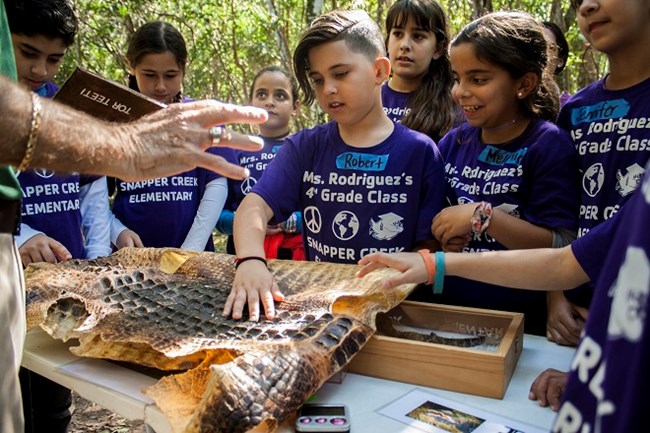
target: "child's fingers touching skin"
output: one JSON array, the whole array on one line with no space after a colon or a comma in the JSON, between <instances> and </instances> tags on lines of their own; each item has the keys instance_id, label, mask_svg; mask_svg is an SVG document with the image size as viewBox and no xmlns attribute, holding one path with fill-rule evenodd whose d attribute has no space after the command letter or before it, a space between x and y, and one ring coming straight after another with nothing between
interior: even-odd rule
<instances>
[{"instance_id":1,"label":"child's fingers touching skin","mask_svg":"<svg viewBox=\"0 0 650 433\"><path fill-rule=\"evenodd\" d=\"M428 276L426 266L420 255L416 253L399 253L395 254L379 253L373 253L363 257L358 263L364 267L357 273L357 277L362 277L375 270L384 267L390 267L401 272L401 274L396 275L385 280L384 285L385 288L392 288L402 284L427 282Z\"/></svg>"},{"instance_id":2,"label":"child's fingers touching skin","mask_svg":"<svg viewBox=\"0 0 650 433\"><path fill-rule=\"evenodd\" d=\"M24 243L19 249L20 256L24 266L32 263L43 262L54 263L71 259L72 257L68 249L62 244L54 239L42 234L39 234L34 236Z\"/></svg>"},{"instance_id":3,"label":"child's fingers touching skin","mask_svg":"<svg viewBox=\"0 0 650 433\"><path fill-rule=\"evenodd\" d=\"M283 300L284 296L280 291L271 274L266 266L262 261L252 260L243 263L238 267L231 291L226 301L223 312L224 316L232 316L233 319L240 320L243 316L244 307L248 304L249 320L254 321L258 321L260 316L260 310L259 305L261 300L264 309L264 313L267 319L272 320L275 316L275 311L274 300L279 301Z\"/></svg>"}]
</instances>

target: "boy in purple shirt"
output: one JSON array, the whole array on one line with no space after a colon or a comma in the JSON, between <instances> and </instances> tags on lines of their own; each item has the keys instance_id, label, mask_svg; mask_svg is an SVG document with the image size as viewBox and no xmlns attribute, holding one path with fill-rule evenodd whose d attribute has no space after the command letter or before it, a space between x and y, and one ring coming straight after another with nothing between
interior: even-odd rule
<instances>
[{"instance_id":1,"label":"boy in purple shirt","mask_svg":"<svg viewBox=\"0 0 650 433\"><path fill-rule=\"evenodd\" d=\"M71 258L94 258L111 253L109 236L108 209L108 197L105 178L88 177L42 170L28 170L19 174L23 197L21 233L16 239L24 265L41 261L54 262ZM77 23L73 11L63 2L46 3L36 0L25 2L8 2L7 7L19 82L43 97L52 98L59 88L52 81L60 66L64 55L75 36Z\"/></svg>"},{"instance_id":2,"label":"boy in purple shirt","mask_svg":"<svg viewBox=\"0 0 650 433\"><path fill-rule=\"evenodd\" d=\"M88 177L77 174L57 173L50 170L34 169L20 172L18 176L23 195L20 233L15 239L24 266L36 262L56 262L69 259L92 258L110 254L108 193L105 178ZM51 82L58 70L67 49L73 42L77 29L77 19L68 3L61 0L33 0L23 1L5 0L15 57L18 81L42 97L51 98L58 88ZM65 432L71 417L69 409L72 399L70 390L26 369L21 368L20 377L26 433L52 433Z\"/></svg>"},{"instance_id":3,"label":"boy in purple shirt","mask_svg":"<svg viewBox=\"0 0 650 433\"><path fill-rule=\"evenodd\" d=\"M431 240L430 219L443 207L444 177L442 162L436 146L429 137L393 122L386 116L381 103L381 85L390 73L390 62L385 56L381 31L364 11L334 11L315 20L302 37L294 53L294 68L307 105L316 97L320 105L334 121L296 134L288 138L253 190L241 203L234 224L237 270L232 290L222 313L240 319L247 301L250 320L258 320L260 299L267 319L274 316L273 300L283 299L265 264L263 240L268 220L283 221L297 208L303 211L303 235L307 260L353 263L372 251L410 251L417 243Z\"/></svg>"}]
</instances>

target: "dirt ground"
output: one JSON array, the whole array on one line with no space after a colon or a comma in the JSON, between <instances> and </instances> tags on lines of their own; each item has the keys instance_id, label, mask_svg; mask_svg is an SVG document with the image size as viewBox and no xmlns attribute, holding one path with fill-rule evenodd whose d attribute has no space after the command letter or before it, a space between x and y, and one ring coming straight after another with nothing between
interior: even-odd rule
<instances>
[{"instance_id":1,"label":"dirt ground","mask_svg":"<svg viewBox=\"0 0 650 433\"><path fill-rule=\"evenodd\" d=\"M98 405L82 398L77 394L73 392L73 398L72 419L68 429L68 433L146 433L145 424L141 421L130 421L120 417L114 413L105 409Z\"/></svg>"}]
</instances>

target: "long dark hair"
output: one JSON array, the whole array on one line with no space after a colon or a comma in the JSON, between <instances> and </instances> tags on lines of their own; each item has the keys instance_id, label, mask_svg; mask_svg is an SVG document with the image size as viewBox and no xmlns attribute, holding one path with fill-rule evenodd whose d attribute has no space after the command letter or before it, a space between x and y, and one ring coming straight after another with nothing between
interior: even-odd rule
<instances>
[{"instance_id":1,"label":"long dark hair","mask_svg":"<svg viewBox=\"0 0 650 433\"><path fill-rule=\"evenodd\" d=\"M410 111L401 121L406 127L425 133L437 141L451 128L453 123L456 107L451 95L451 91L453 84L453 78L447 49L450 38L448 19L442 7L434 0L398 0L389 9L386 19L386 47L392 27L405 27L409 18L413 18L418 26L434 34L442 54L438 59L432 59L427 72L423 78L421 84L413 94L410 104Z\"/></svg>"},{"instance_id":2,"label":"long dark hair","mask_svg":"<svg viewBox=\"0 0 650 433\"><path fill-rule=\"evenodd\" d=\"M185 41L181 33L172 25L168 23L159 21L153 21L142 25L137 31L133 33L129 39L126 58L131 68L135 68L141 61L143 57L149 54L158 54L170 51L175 58L179 69L185 74L187 58L188 54ZM135 75L129 74L129 87L134 90L139 91ZM181 91L173 98L173 102L182 102L182 97Z\"/></svg>"},{"instance_id":3,"label":"long dark hair","mask_svg":"<svg viewBox=\"0 0 650 433\"><path fill-rule=\"evenodd\" d=\"M478 58L484 61L498 66L508 72L512 78L518 79L530 72L534 73L538 79L537 89L520 101L520 107L524 115L532 119L539 118L551 121L555 121L559 108L559 101L549 64L548 46L542 25L529 14L521 12L495 12L477 19L463 28L451 43L452 47L465 43L472 44Z\"/></svg>"}]
</instances>

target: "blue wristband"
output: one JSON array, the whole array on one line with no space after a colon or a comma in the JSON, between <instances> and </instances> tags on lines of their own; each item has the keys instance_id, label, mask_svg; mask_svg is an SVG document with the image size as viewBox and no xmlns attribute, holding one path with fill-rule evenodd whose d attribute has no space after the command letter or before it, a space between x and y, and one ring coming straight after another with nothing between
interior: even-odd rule
<instances>
[{"instance_id":1,"label":"blue wristband","mask_svg":"<svg viewBox=\"0 0 650 433\"><path fill-rule=\"evenodd\" d=\"M436 266L435 277L433 285L433 294L441 294L443 290L444 279L445 271L445 257L444 252L438 251L435 254L435 260Z\"/></svg>"}]
</instances>

